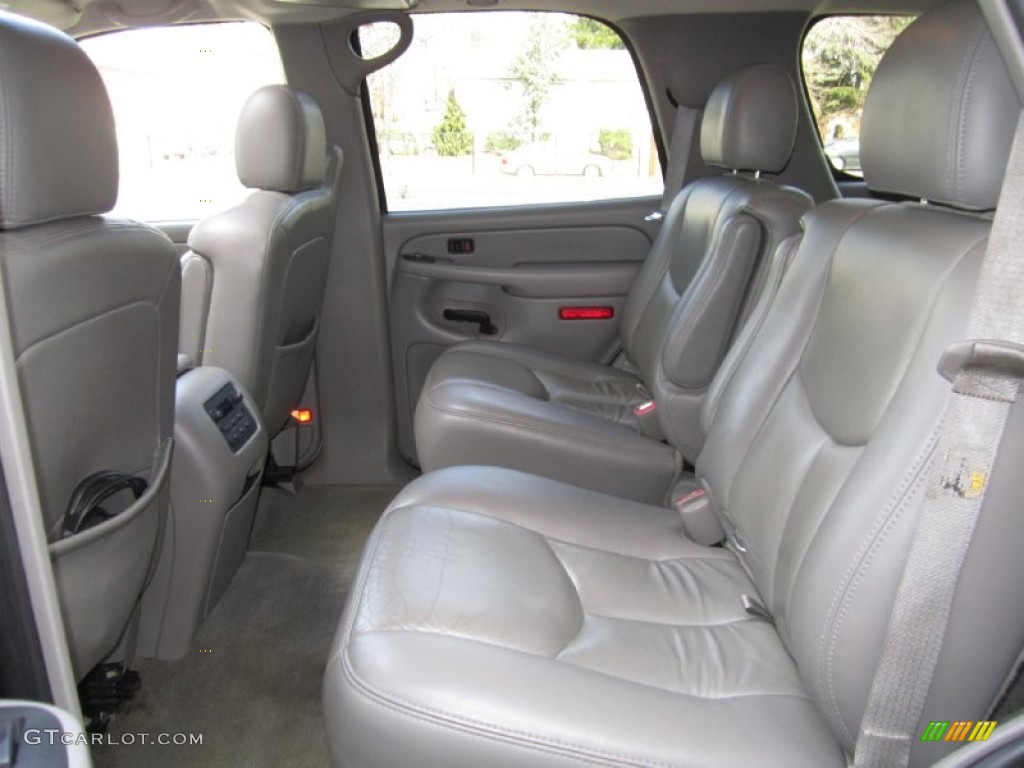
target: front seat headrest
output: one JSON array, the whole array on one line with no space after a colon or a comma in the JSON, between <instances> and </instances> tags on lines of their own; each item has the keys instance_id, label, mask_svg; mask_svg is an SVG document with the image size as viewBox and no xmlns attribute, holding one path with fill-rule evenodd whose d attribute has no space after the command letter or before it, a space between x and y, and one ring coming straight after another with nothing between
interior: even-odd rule
<instances>
[{"instance_id":1,"label":"front seat headrest","mask_svg":"<svg viewBox=\"0 0 1024 768\"><path fill-rule=\"evenodd\" d=\"M237 125L235 154L237 174L243 185L250 188L293 193L322 184L327 164L326 129L320 108L312 98L299 90L284 85L271 85L259 89L249 98L243 108Z\"/></svg>"},{"instance_id":2,"label":"front seat headrest","mask_svg":"<svg viewBox=\"0 0 1024 768\"><path fill-rule=\"evenodd\" d=\"M725 78L712 92L706 105L701 125L700 144L702 157L707 164L734 170L744 170L780 173L788 163L795 143L798 111L796 88L790 75L783 68L773 65L755 65L738 70Z\"/></svg>"},{"instance_id":3,"label":"front seat headrest","mask_svg":"<svg viewBox=\"0 0 1024 768\"><path fill-rule=\"evenodd\" d=\"M865 181L871 190L903 195L970 210L990 210L996 206L1021 105L984 19L975 2L957 2L932 10L908 27L894 42L876 70L866 101L861 125L860 152Z\"/></svg>"},{"instance_id":4,"label":"front seat headrest","mask_svg":"<svg viewBox=\"0 0 1024 768\"><path fill-rule=\"evenodd\" d=\"M105 86L94 64L72 38L47 25L6 12L0 12L0 162L0 229L10 230L56 220L108 212L115 204L118 191L118 154L113 114Z\"/></svg>"}]
</instances>

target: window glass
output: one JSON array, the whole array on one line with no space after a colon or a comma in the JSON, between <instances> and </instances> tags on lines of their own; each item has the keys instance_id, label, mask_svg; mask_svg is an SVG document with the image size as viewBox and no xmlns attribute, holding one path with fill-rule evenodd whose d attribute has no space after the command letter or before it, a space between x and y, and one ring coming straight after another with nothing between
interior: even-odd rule
<instances>
[{"instance_id":1,"label":"window glass","mask_svg":"<svg viewBox=\"0 0 1024 768\"><path fill-rule=\"evenodd\" d=\"M387 203L390 210L414 210L528 204L657 195L662 191L661 169L647 108L632 57L615 30L592 19L555 13L494 12L417 15L413 45L400 59L367 78ZM376 47L371 30L362 29L360 40L365 49Z\"/></svg>"},{"instance_id":2,"label":"window glass","mask_svg":"<svg viewBox=\"0 0 1024 768\"><path fill-rule=\"evenodd\" d=\"M83 47L97 65L109 91L115 116L120 153L120 191L115 212L144 220L193 220L234 203L247 193L238 181L234 165L234 130L241 107L252 92L263 85L284 82L283 69L272 33L256 23L219 23L123 31L82 40Z\"/></svg>"},{"instance_id":3,"label":"window glass","mask_svg":"<svg viewBox=\"0 0 1024 768\"><path fill-rule=\"evenodd\" d=\"M912 17L898 16L835 16L819 20L809 31L805 38L802 57L803 72L820 138L826 155L835 169L856 176L862 176L859 149L860 122L865 96L880 59L898 34L912 21Z\"/></svg>"}]
</instances>

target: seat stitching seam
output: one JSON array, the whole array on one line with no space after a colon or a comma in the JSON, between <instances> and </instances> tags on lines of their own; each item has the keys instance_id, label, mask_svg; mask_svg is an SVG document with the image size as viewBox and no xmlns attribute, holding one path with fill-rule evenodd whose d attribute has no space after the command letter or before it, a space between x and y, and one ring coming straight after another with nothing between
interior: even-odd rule
<instances>
[{"instance_id":1,"label":"seat stitching seam","mask_svg":"<svg viewBox=\"0 0 1024 768\"><path fill-rule=\"evenodd\" d=\"M755 622L763 622L763 620L750 615L718 622L696 623L683 623L659 621L649 619L633 618L593 612L587 614L592 617L638 624L646 624L661 627L669 627L681 629L705 629L712 630L722 627L727 627ZM741 601L737 600L737 606Z\"/></svg>"},{"instance_id":2,"label":"seat stitching seam","mask_svg":"<svg viewBox=\"0 0 1024 768\"><path fill-rule=\"evenodd\" d=\"M525 730L511 729L415 702L379 689L360 677L351 663L346 648L340 655L342 670L354 689L364 697L399 714L418 720L429 722L445 729L465 732L469 731L481 737L510 742L514 745L542 751L564 749L577 750L583 754L571 756L577 759L597 760L604 759L634 762L639 761L641 765L657 768L672 768L672 764L661 762L652 762L642 757L621 753L617 753L553 739ZM759 697L808 699L810 697L791 694L747 694L743 695L722 697L716 700ZM683 693L675 693L674 695L703 700L709 698ZM577 669L604 675L603 673L572 665ZM524 743L516 738L529 740Z\"/></svg>"},{"instance_id":3,"label":"seat stitching seam","mask_svg":"<svg viewBox=\"0 0 1024 768\"><path fill-rule=\"evenodd\" d=\"M728 380L717 392L717 396L710 398L707 407L707 424L713 424L721 398L763 327L780 288L791 257L798 250L803 238L802 233L795 233L789 237L794 239L787 249L787 254L781 259L770 264L762 290L763 305L759 302L752 308L745 325L752 329L748 334L741 330L740 338L734 339L734 343L719 369L723 370L734 348L737 362L730 366L726 375ZM786 242L788 238L780 243L779 248Z\"/></svg>"},{"instance_id":4,"label":"seat stitching seam","mask_svg":"<svg viewBox=\"0 0 1024 768\"><path fill-rule=\"evenodd\" d=\"M854 739L850 726L842 715L838 699L834 662L841 629L845 621L853 598L873 562L875 556L905 512L911 495L928 479L924 471L937 443L939 429L935 428L923 450L905 474L896 492L871 527L851 561L834 593L820 638L821 648L819 664L826 683L829 704L835 721L839 724L848 740Z\"/></svg>"},{"instance_id":5,"label":"seat stitching seam","mask_svg":"<svg viewBox=\"0 0 1024 768\"><path fill-rule=\"evenodd\" d=\"M42 344L49 342L67 333L78 329L82 326L129 309L138 308L151 308L159 318L159 297L156 303L147 297L109 308L90 316L76 319L69 324L33 341L21 351L17 353L16 362L21 362L27 354Z\"/></svg>"},{"instance_id":6,"label":"seat stitching seam","mask_svg":"<svg viewBox=\"0 0 1024 768\"><path fill-rule=\"evenodd\" d=\"M562 649L553 657L556 661L583 632L588 613L584 607L580 586L573 574L547 536L539 533L537 534L562 570L567 580L572 584L576 601L580 611L581 617L577 630L569 642L563 645Z\"/></svg>"},{"instance_id":7,"label":"seat stitching seam","mask_svg":"<svg viewBox=\"0 0 1024 768\"><path fill-rule=\"evenodd\" d=\"M500 740L530 749L557 752L558 748L578 750L584 754L567 756L591 762L601 759L621 760L662 768L672 768L671 764L659 762L650 762L638 757L586 747L568 742L557 741L525 730L511 729L440 709L416 703L402 697L382 691L358 676L348 657L347 649L343 649L341 656L342 668L345 675L361 695L380 705L411 718L428 722L443 728L463 732L469 731L481 737ZM513 741L516 737L529 741Z\"/></svg>"},{"instance_id":8,"label":"seat stitching seam","mask_svg":"<svg viewBox=\"0 0 1024 768\"><path fill-rule=\"evenodd\" d=\"M958 117L956 130L951 132L949 138L949 165L947 171L947 189L949 194L959 198L963 191L966 160L966 153L963 149L967 142L964 136L968 127L967 107L971 99L972 88L979 62L980 50L986 38L986 25L980 23L970 48L970 53L962 63L956 91Z\"/></svg>"},{"instance_id":9,"label":"seat stitching seam","mask_svg":"<svg viewBox=\"0 0 1024 768\"><path fill-rule=\"evenodd\" d=\"M540 358L532 354L540 351L509 343L472 340L457 343L445 349L441 356L456 357L454 356L482 357L514 363L524 368L531 373L541 372L557 376L575 377L582 382L599 381L622 381L629 376L611 366L555 356L542 353ZM579 374L578 370L572 370L577 363L590 369L585 375ZM570 367L571 373L562 373L562 366Z\"/></svg>"},{"instance_id":10,"label":"seat stitching seam","mask_svg":"<svg viewBox=\"0 0 1024 768\"><path fill-rule=\"evenodd\" d=\"M550 402L550 392L541 380L537 378L537 382L545 391L546 399L542 399L531 394L512 387L492 383L467 376L450 376L432 384L428 391L432 392L452 385L467 385L495 392L508 393L543 402Z\"/></svg>"},{"instance_id":11,"label":"seat stitching seam","mask_svg":"<svg viewBox=\"0 0 1024 768\"><path fill-rule=\"evenodd\" d=\"M674 556L663 558L655 559L617 552L571 541L555 536L542 533L525 525L490 515L485 512L457 507L442 506L426 504L415 500L397 507L392 507L389 514L402 510L429 509L471 515L507 525L547 540L549 546L551 541L570 547L574 547L592 552L603 553L642 562L662 564L672 562L688 562L731 563L738 564L736 557L720 556L690 555Z\"/></svg>"}]
</instances>

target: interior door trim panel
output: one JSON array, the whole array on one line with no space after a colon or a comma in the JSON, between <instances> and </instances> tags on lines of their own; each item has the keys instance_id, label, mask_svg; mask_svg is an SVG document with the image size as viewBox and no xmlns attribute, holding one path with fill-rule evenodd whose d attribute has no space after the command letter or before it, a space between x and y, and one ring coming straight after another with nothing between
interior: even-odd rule
<instances>
[{"instance_id":1,"label":"interior door trim panel","mask_svg":"<svg viewBox=\"0 0 1024 768\"><path fill-rule=\"evenodd\" d=\"M607 364L620 349L619 328L627 295L660 226L643 219L659 201L639 198L627 200L497 209L388 214L382 221L390 284L389 310L400 452L411 461L416 460L411 421L429 367L450 345L469 339L518 344L564 356ZM563 310L581 306L606 308L601 317L582 322L567 318Z\"/></svg>"},{"instance_id":2,"label":"interior door trim panel","mask_svg":"<svg viewBox=\"0 0 1024 768\"><path fill-rule=\"evenodd\" d=\"M402 259L398 271L412 275L438 280L495 285L500 286L511 295L526 298L581 298L627 294L641 264L637 261L615 262L584 262L549 264L530 262L507 268L495 268L458 264L448 261L427 262L418 260Z\"/></svg>"}]
</instances>

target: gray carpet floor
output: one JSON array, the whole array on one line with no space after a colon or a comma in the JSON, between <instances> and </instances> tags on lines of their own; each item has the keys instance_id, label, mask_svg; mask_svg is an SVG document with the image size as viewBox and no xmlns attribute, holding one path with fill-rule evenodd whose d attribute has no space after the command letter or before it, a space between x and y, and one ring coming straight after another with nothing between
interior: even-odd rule
<instances>
[{"instance_id":1,"label":"gray carpet floor","mask_svg":"<svg viewBox=\"0 0 1024 768\"><path fill-rule=\"evenodd\" d=\"M180 661L137 660L133 666L142 673L143 689L116 717L110 728L111 737L122 741L125 734L202 733L202 745L151 745L119 743L92 747L96 768L195 766L292 766L304 768L329 764L320 703L322 676L331 640L363 546L375 522L398 487L306 487L296 497L274 489L264 489L247 556L227 592L204 623L189 655Z\"/></svg>"}]
</instances>

